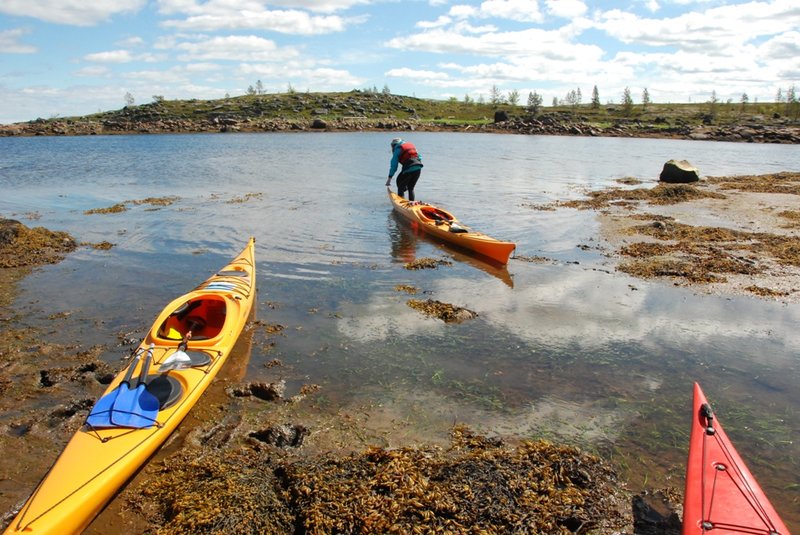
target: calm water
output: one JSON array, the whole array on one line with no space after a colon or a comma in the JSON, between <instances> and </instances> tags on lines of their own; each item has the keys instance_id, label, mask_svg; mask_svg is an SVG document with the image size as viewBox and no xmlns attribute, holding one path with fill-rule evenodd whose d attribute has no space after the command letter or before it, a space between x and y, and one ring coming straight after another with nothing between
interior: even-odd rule
<instances>
[{"instance_id":1,"label":"calm water","mask_svg":"<svg viewBox=\"0 0 800 535\"><path fill-rule=\"evenodd\" d=\"M444 206L476 229L518 243L517 255L547 257L555 262L540 264L513 260L501 271L415 235L392 215L385 188L391 133L144 136L0 139L0 215L70 233L82 242L110 241L116 246L105 252L83 247L60 264L39 269L24 281L16 306L34 324L45 325L52 315L70 311L53 340L108 345L107 360L116 364L122 350L113 345L123 335L141 336L165 302L193 287L241 249L249 235L256 235L259 284L258 319L286 327L273 348L254 343L245 380L275 380L274 372L263 365L278 357L289 380L320 384L329 411L371 405L369 426L404 421L404 429L389 446L413 441L443 442L453 421L466 422L481 431L516 437L548 437L572 442L613 457L635 487L663 480L682 488L693 380L700 382L735 443L791 527L799 531L800 430L800 306L755 299L707 297L665 282L645 282L615 272L598 250L597 225L593 212L536 210L531 207L616 184L615 179L632 176L654 184L666 159L688 159L707 176L800 170L800 147L655 140L423 133L407 136L419 146L426 164L416 197ZM479 318L456 326L425 318L405 304L410 296L394 289L399 283L418 287L420 295L474 309ZM86 215L83 211L121 202L168 196L178 197L170 207L131 204L120 214ZM409 271L402 264L420 257L447 257L454 263L435 270Z\"/></svg>"}]
</instances>

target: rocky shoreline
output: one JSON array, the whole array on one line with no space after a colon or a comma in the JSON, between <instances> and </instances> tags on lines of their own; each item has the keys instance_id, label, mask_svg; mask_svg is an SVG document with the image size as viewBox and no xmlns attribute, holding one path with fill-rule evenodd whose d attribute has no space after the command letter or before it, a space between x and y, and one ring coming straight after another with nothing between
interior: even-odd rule
<instances>
[{"instance_id":1,"label":"rocky shoreline","mask_svg":"<svg viewBox=\"0 0 800 535\"><path fill-rule=\"evenodd\" d=\"M565 112L545 114L538 117L506 117L501 113L494 122L479 124L413 119L354 117L327 118L323 116L313 118L253 117L237 114L220 114L196 119L164 116L158 113L145 114L122 111L112 117L101 119L83 118L56 120L39 120L0 126L0 137L111 135L189 133L266 132L398 131L465 132L537 135L616 137L635 137L782 144L800 144L800 125L762 123L757 121L723 125L705 124L695 125L682 121L657 117L651 122L634 119L618 118L608 123L595 123Z\"/></svg>"}]
</instances>

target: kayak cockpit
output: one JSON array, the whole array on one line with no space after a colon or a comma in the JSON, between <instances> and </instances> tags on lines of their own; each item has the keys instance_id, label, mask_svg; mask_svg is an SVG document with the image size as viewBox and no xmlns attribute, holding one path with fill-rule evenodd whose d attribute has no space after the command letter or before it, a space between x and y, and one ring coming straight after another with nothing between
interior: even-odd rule
<instances>
[{"instance_id":1,"label":"kayak cockpit","mask_svg":"<svg viewBox=\"0 0 800 535\"><path fill-rule=\"evenodd\" d=\"M448 231L454 233L465 233L469 232L468 229L455 222L455 217L446 211L436 207L426 205L419 209L419 213L423 220L434 223L436 226L445 225Z\"/></svg>"},{"instance_id":2,"label":"kayak cockpit","mask_svg":"<svg viewBox=\"0 0 800 535\"><path fill-rule=\"evenodd\" d=\"M215 295L205 295L185 302L166 317L157 330L157 338L167 341L181 341L190 333L191 340L208 340L217 337L223 330L227 313L227 303L223 297Z\"/></svg>"}]
</instances>

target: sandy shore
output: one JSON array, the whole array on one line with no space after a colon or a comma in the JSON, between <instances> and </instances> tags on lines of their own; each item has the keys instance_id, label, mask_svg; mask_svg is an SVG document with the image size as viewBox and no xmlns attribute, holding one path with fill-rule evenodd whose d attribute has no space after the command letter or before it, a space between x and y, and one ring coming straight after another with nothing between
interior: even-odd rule
<instances>
[{"instance_id":1,"label":"sandy shore","mask_svg":"<svg viewBox=\"0 0 800 535\"><path fill-rule=\"evenodd\" d=\"M575 208L597 210L601 225L600 235L611 267L641 278L660 279L673 284L691 287L699 292L720 295L748 295L790 303L800 303L800 173L780 173L771 175L728 177L708 177L692 185L644 184L622 185L615 189L589 193L589 199L559 204Z\"/></svg>"}]
</instances>

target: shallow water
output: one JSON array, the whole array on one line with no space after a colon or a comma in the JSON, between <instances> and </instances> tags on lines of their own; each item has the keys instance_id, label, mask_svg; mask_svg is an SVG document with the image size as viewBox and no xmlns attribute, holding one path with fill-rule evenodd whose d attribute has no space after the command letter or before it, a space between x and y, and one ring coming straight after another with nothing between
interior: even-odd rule
<instances>
[{"instance_id":1,"label":"shallow water","mask_svg":"<svg viewBox=\"0 0 800 535\"><path fill-rule=\"evenodd\" d=\"M391 211L384 184L388 166L390 133L294 133L290 134L188 135L0 139L0 215L70 233L82 242L110 241L116 246L104 252L84 246L57 265L44 267L23 281L15 308L32 325L47 325L54 314L64 313L52 341L109 346L104 358L115 365L124 349L113 346L123 335L142 336L163 304L199 283L243 247L248 236L256 236L259 285L258 319L285 327L272 348L254 343L244 380L274 380L277 372L293 382L321 384L327 410L372 406L369 423L377 429L404 422L387 445L396 446L410 441L443 443L454 421L467 423L481 431L522 438L543 436L568 441L613 456L634 487L663 482L682 487L693 380L700 382L732 439L791 528L800 528L796 487L800 473L800 396L796 395L800 371L800 307L749 297L726 298L703 295L663 282L640 281L615 272L598 247L598 225L592 211L541 211L532 206L573 198L631 176L653 185L666 159L689 159L706 177L800 170L800 147L660 140L431 133L409 135L422 152L425 165L416 198L441 205L478 230L517 243L517 255L551 259L541 264L514 259L502 270L412 233ZM394 288L401 283L419 288L418 299L431 298L473 309L479 317L460 325L426 318L406 305L409 295ZM176 196L170 207L129 204L123 213L87 215L83 212L127 201ZM403 263L422 257L448 258L453 264L433 270L407 271ZM275 357L285 363L279 372L264 365Z\"/></svg>"}]
</instances>

